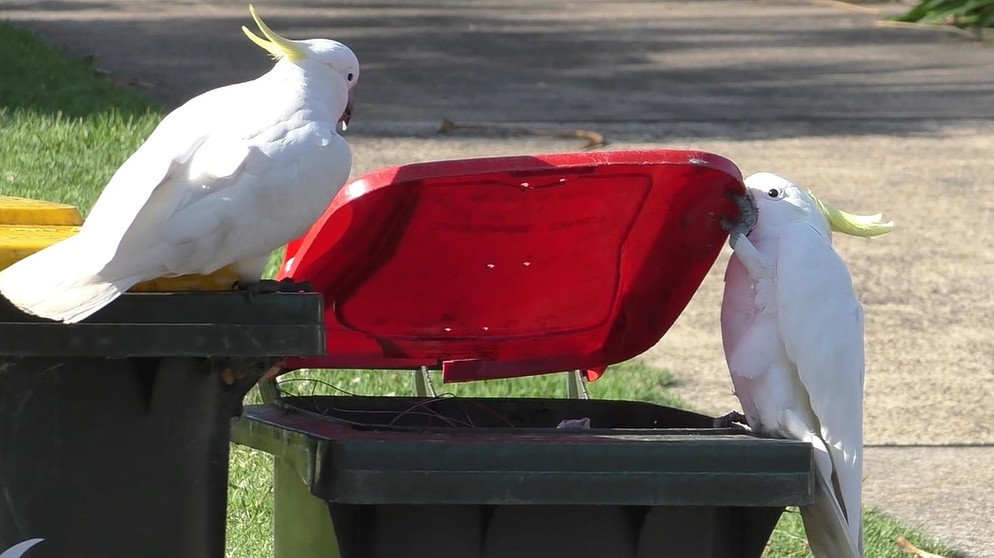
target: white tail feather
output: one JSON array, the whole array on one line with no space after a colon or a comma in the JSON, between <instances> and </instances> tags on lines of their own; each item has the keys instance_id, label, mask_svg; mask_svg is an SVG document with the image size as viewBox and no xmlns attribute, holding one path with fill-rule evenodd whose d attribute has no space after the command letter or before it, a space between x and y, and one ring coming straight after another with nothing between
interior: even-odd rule
<instances>
[{"instance_id":1,"label":"white tail feather","mask_svg":"<svg viewBox=\"0 0 994 558\"><path fill-rule=\"evenodd\" d=\"M815 501L813 505L801 507L800 511L808 541L813 556L819 558L862 558L862 552L855 547L856 543L850 538L848 525L838 506L830 488L825 486L820 477L816 482Z\"/></svg>"},{"instance_id":2,"label":"white tail feather","mask_svg":"<svg viewBox=\"0 0 994 558\"><path fill-rule=\"evenodd\" d=\"M836 490L838 470L833 461L833 457L829 447L809 423L791 409L784 412L784 426L793 438L806 441L812 445L815 474L814 504L799 508L810 548L815 558L863 558L860 502L844 502L853 519L848 519L839 500L845 496Z\"/></svg>"},{"instance_id":3,"label":"white tail feather","mask_svg":"<svg viewBox=\"0 0 994 558\"><path fill-rule=\"evenodd\" d=\"M28 257L0 272L0 294L24 312L50 319L70 323L75 323L88 317L108 304L133 285L132 278L106 280L98 275L102 264L93 261L93 251L87 249L85 236L78 234Z\"/></svg>"},{"instance_id":4,"label":"white tail feather","mask_svg":"<svg viewBox=\"0 0 994 558\"><path fill-rule=\"evenodd\" d=\"M830 453L819 437L812 436L816 475L814 505L799 508L812 554L817 558L862 558L861 542L853 537L852 532L860 533L861 510L851 510L854 522L860 522L852 526L842 510L832 478L833 469Z\"/></svg>"}]
</instances>

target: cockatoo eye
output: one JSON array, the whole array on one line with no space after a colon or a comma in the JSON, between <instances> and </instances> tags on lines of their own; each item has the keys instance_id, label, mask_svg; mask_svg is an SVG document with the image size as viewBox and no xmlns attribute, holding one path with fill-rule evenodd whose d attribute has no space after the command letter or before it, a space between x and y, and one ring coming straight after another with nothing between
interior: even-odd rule
<instances>
[{"instance_id":1,"label":"cockatoo eye","mask_svg":"<svg viewBox=\"0 0 994 558\"><path fill-rule=\"evenodd\" d=\"M354 74L350 72L351 73L348 73L346 77L347 81L352 82L354 78Z\"/></svg>"}]
</instances>

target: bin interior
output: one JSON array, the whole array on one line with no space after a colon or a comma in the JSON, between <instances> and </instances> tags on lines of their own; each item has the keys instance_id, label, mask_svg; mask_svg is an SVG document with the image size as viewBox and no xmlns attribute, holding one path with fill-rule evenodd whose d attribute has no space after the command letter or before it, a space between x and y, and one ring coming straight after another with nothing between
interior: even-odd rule
<instances>
[{"instance_id":1,"label":"bin interior","mask_svg":"<svg viewBox=\"0 0 994 558\"><path fill-rule=\"evenodd\" d=\"M618 430L657 431L668 429L710 429L714 425L711 417L688 411L636 401L535 398L465 398L449 397L437 398L382 396L377 397L333 396L284 396L279 402L285 409L319 416L323 420L333 421L360 430L388 431L393 430L405 431L488 430L544 430L551 434L568 430L566 421L588 419L588 431Z\"/></svg>"},{"instance_id":2,"label":"bin interior","mask_svg":"<svg viewBox=\"0 0 994 558\"><path fill-rule=\"evenodd\" d=\"M657 342L686 306L728 237L721 222L739 217L733 197L745 193L740 171L727 159L700 151L646 150L473 159L415 164L382 169L347 184L309 232L289 246L280 277L309 282L326 297L327 355L315 358L289 359L285 368L384 368L441 367L446 382L519 376L577 369L599 373L604 367L638 355Z\"/></svg>"},{"instance_id":3,"label":"bin interior","mask_svg":"<svg viewBox=\"0 0 994 558\"><path fill-rule=\"evenodd\" d=\"M327 502L362 505L587 505L780 507L810 503L811 446L803 441L754 437L739 429L713 428L709 417L647 403L597 400L547 400L520 398L420 400L414 398L321 396L291 399L292 405L249 405L234 425L233 441L279 456L276 466L294 469L313 496ZM562 419L590 418L591 428L556 428Z\"/></svg>"}]
</instances>

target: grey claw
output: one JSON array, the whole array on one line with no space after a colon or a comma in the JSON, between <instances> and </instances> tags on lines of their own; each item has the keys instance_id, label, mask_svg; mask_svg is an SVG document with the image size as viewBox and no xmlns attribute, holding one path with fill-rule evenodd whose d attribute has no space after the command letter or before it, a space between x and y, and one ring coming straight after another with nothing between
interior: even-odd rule
<instances>
[{"instance_id":1,"label":"grey claw","mask_svg":"<svg viewBox=\"0 0 994 558\"><path fill-rule=\"evenodd\" d=\"M722 416L714 419L713 424L715 428L732 428L737 424L748 425L746 417L741 412L734 411Z\"/></svg>"},{"instance_id":2,"label":"grey claw","mask_svg":"<svg viewBox=\"0 0 994 558\"><path fill-rule=\"evenodd\" d=\"M248 293L250 297L263 294L305 292L313 292L313 288L310 282L306 281L297 282L289 278L285 278L279 281L268 279L262 279L256 282L248 283L236 282L235 289L244 291Z\"/></svg>"}]
</instances>

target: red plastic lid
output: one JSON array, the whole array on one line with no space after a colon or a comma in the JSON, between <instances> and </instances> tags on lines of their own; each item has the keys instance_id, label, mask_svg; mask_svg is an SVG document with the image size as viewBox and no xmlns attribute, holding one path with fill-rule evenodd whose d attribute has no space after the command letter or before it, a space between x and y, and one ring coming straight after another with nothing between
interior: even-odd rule
<instances>
[{"instance_id":1,"label":"red plastic lid","mask_svg":"<svg viewBox=\"0 0 994 558\"><path fill-rule=\"evenodd\" d=\"M577 369L597 369L636 356L656 343L681 313L716 258L727 237L720 220L738 216L731 194L744 194L741 172L728 159L697 151L655 150L563 154L447 161L384 168L347 184L310 231L289 246L280 276L309 281L326 296L327 356L291 360L287 368L400 368L442 365L445 381L501 378Z\"/></svg>"}]
</instances>

